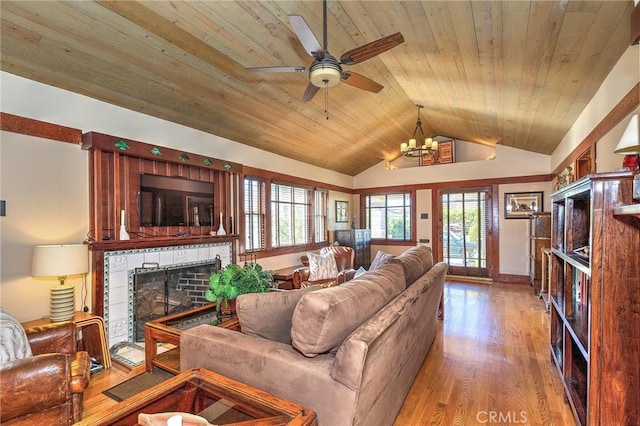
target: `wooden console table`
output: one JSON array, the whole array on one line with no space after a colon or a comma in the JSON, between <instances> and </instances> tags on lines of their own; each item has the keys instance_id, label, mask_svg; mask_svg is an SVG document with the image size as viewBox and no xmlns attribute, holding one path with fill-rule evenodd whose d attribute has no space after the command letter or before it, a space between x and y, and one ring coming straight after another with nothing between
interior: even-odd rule
<instances>
[{"instance_id":1,"label":"wooden console table","mask_svg":"<svg viewBox=\"0 0 640 426\"><path fill-rule=\"evenodd\" d=\"M81 343L81 348L87 351L89 355L97 359L102 365L104 369L111 368L111 360L108 348L108 344L105 325L103 318L99 316L81 311L77 311L71 320L82 334ZM35 320L29 321L22 323L23 327L26 328L41 326L53 323L50 318L43 318Z\"/></svg>"},{"instance_id":2,"label":"wooden console table","mask_svg":"<svg viewBox=\"0 0 640 426\"><path fill-rule=\"evenodd\" d=\"M152 371L154 366L161 368L174 374L180 373L180 337L182 329L190 328L207 322L207 318L212 317L216 310L216 304L208 304L199 307L153 320L145 323L145 363L146 371ZM216 326L239 331L240 325L237 318L225 320ZM158 355L157 346L160 343L168 343L176 347Z\"/></svg>"}]
</instances>

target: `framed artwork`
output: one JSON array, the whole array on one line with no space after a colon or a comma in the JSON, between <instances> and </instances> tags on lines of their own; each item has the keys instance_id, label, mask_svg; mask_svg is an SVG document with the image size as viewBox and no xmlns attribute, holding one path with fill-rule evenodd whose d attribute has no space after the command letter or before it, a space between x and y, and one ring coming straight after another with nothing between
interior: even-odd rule
<instances>
[{"instance_id":1,"label":"framed artwork","mask_svg":"<svg viewBox=\"0 0 640 426\"><path fill-rule=\"evenodd\" d=\"M455 150L454 139L449 141L438 141L438 157L436 158L429 154L425 155L421 158L421 165L426 166L436 164L446 164L455 162Z\"/></svg>"},{"instance_id":2,"label":"framed artwork","mask_svg":"<svg viewBox=\"0 0 640 426\"><path fill-rule=\"evenodd\" d=\"M349 202L347 201L335 201L336 222L339 223L344 223L348 222L349 212Z\"/></svg>"},{"instance_id":3,"label":"framed artwork","mask_svg":"<svg viewBox=\"0 0 640 426\"><path fill-rule=\"evenodd\" d=\"M522 192L518 193L504 193L504 199L505 219L527 219L531 213L539 212L543 212L543 192Z\"/></svg>"}]
</instances>

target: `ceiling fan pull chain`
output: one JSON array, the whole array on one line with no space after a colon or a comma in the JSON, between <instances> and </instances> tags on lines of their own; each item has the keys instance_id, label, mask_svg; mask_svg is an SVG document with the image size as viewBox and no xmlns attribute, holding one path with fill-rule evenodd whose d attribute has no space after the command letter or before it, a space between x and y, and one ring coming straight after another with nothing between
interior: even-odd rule
<instances>
[{"instance_id":1,"label":"ceiling fan pull chain","mask_svg":"<svg viewBox=\"0 0 640 426\"><path fill-rule=\"evenodd\" d=\"M329 104L328 97L328 83L325 79L325 110L326 120L330 119L329 118L328 111L328 102Z\"/></svg>"}]
</instances>

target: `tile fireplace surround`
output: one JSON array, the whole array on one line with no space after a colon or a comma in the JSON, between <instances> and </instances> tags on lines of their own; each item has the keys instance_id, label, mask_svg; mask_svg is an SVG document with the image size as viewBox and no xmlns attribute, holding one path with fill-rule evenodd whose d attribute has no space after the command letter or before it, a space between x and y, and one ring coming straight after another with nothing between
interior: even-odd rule
<instances>
[{"instance_id":1,"label":"tile fireplace surround","mask_svg":"<svg viewBox=\"0 0 640 426\"><path fill-rule=\"evenodd\" d=\"M223 267L231 262L233 244L229 242L190 245L170 247L109 251L104 252L104 318L106 327L108 331L108 339L110 347L123 342L132 342L134 334L134 278L135 268L140 268L145 263L156 263L161 267L188 266L209 263L219 256Z\"/></svg>"}]
</instances>

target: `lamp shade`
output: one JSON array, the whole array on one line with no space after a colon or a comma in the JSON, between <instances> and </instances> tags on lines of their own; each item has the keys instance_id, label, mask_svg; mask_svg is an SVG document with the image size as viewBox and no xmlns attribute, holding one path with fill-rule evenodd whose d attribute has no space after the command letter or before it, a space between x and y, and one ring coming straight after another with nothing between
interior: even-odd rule
<instances>
[{"instance_id":1,"label":"lamp shade","mask_svg":"<svg viewBox=\"0 0 640 426\"><path fill-rule=\"evenodd\" d=\"M640 131L639 114L632 115L632 117L623 134L614 151L614 153L623 155L634 154L640 154Z\"/></svg>"},{"instance_id":2,"label":"lamp shade","mask_svg":"<svg viewBox=\"0 0 640 426\"><path fill-rule=\"evenodd\" d=\"M80 244L73 244L71 245L43 245L34 247L32 263L32 276L39 277L56 276L56 277L88 273L88 250L86 245Z\"/></svg>"}]
</instances>

